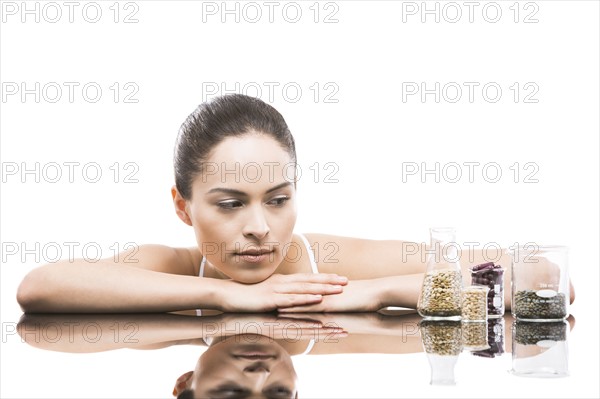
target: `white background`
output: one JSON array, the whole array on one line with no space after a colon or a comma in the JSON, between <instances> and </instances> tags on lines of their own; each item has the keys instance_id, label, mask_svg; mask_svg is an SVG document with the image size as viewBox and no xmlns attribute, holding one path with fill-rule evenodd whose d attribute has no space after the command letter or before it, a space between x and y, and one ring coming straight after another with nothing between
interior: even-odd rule
<instances>
[{"instance_id":1,"label":"white background","mask_svg":"<svg viewBox=\"0 0 600 399\"><path fill-rule=\"evenodd\" d=\"M68 8L58 1L62 16L55 24L57 7L41 2L26 2L30 10L39 9L39 23L35 14L22 15L22 2L3 2L0 46L2 183L1 204L2 237L1 306L3 328L17 321L21 312L15 300L16 286L27 272L55 254L40 249L59 247L68 256L67 242L77 242L76 257L86 243L99 246L106 257L129 242L187 246L195 243L192 231L174 216L170 195L173 145L180 123L208 95L207 86L256 94L255 88L284 115L296 140L300 167L298 232L318 232L378 239L427 240L429 226L455 225L459 241L495 242L503 246L530 241L570 246L570 272L577 291L577 300L571 311L578 321L571 338L571 378L559 381L525 380L506 375L509 358L485 393L491 396L598 397L598 367L599 41L599 5L594 1L479 2L469 22L469 8L462 3L439 2L439 23L431 13L421 22L422 3L382 1L294 2L283 16L284 2L277 3L270 23L267 6L257 3L263 18L252 24L256 9L237 2L239 23L231 13L221 22L222 3L142 1L116 4L110 2L78 2L70 23ZM55 354L43 354L3 335L1 397L99 396L154 397L168 395L175 377L193 366L198 350L176 350L130 355L126 365L116 353L93 355L79 361L97 363L107 374L81 376L77 361ZM296 362L306 397L480 396L465 371L463 384L447 391L429 387L425 357L370 357L300 358ZM465 165L459 182L435 181L434 174L403 176L403 167L423 163L428 169L453 163L479 162L471 183ZM438 103L433 94L402 97L408 82L432 88L454 82L463 88L462 97L453 104L454 91L442 92ZM496 103L485 99L481 88L488 83L500 86L503 92ZM103 172L97 184L88 182L95 174L82 175L82 165L97 163ZM90 83L103 89L97 103L83 96L82 87ZM494 161L503 175L493 184L494 169L483 175L482 166ZM335 183L325 183L327 162L336 164ZM52 184L56 169L42 168L53 162L63 165L61 180ZM21 98L21 84L32 90L39 81L39 103L33 93ZM79 162L71 183L64 162ZM22 174L22 165L31 168L40 165L39 183L34 174ZM62 87L62 97L52 104L55 94L51 81ZM471 103L465 82L477 83ZM469 359L463 370L477 370L476 359ZM72 103L65 82L76 84ZM281 92L285 85L303 90L297 99L294 90ZM303 12L298 22L291 23L296 7ZM97 7L103 12L98 22L91 24ZM22 249L40 247L36 254L24 255ZM178 365L169 373L154 365ZM515 81L521 89L517 103L514 96ZM132 170L135 183L123 182ZM524 182L533 169L535 183ZM463 16L452 24L458 6ZM115 81L119 86L119 100L115 103ZM531 104L524 100L537 87ZM497 8L503 14L492 24ZM123 101L128 93L136 104ZM270 100L268 85L276 86ZM452 179L456 169L445 169Z\"/></svg>"}]
</instances>

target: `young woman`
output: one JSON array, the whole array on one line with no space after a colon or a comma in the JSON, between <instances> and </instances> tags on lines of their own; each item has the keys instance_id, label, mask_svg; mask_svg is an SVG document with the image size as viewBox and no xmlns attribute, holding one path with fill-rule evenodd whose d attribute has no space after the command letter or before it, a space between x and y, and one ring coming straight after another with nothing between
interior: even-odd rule
<instances>
[{"instance_id":1,"label":"young woman","mask_svg":"<svg viewBox=\"0 0 600 399\"><path fill-rule=\"evenodd\" d=\"M175 186L171 189L176 215L194 230L197 246L193 248L174 248L158 245L143 245L118 257L118 261L108 258L95 263L62 261L34 269L25 277L18 290L17 298L24 312L163 312L202 308L210 308L225 311L294 311L299 312L374 311L387 306L416 307L425 268L424 246L409 242L360 239L320 234L293 234L296 217L296 156L294 140L283 117L272 107L258 99L242 95L226 95L200 105L184 122L177 138L174 156ZM480 250L460 254L465 282L469 277L467 267L487 261ZM495 261L509 270L510 258L506 253ZM510 273L505 275L506 293L510 284Z\"/></svg>"}]
</instances>

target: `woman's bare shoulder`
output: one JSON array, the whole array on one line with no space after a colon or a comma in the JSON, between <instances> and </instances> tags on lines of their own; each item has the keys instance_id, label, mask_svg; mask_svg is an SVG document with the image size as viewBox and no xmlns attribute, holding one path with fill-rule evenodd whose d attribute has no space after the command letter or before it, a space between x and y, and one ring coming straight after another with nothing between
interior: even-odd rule
<instances>
[{"instance_id":1,"label":"woman's bare shoulder","mask_svg":"<svg viewBox=\"0 0 600 399\"><path fill-rule=\"evenodd\" d=\"M383 241L364 238L318 233L306 233L304 235L313 249L325 253L354 253L375 244L381 244Z\"/></svg>"},{"instance_id":2,"label":"woman's bare shoulder","mask_svg":"<svg viewBox=\"0 0 600 399\"><path fill-rule=\"evenodd\" d=\"M340 269L344 269L344 273L350 272L348 266L352 265L360 254L364 252L369 243L375 242L374 241L360 238L318 233L306 233L305 236L314 254L317 265L320 272L329 273L340 273Z\"/></svg>"},{"instance_id":3,"label":"woman's bare shoulder","mask_svg":"<svg viewBox=\"0 0 600 399\"><path fill-rule=\"evenodd\" d=\"M185 275L198 275L200 265L202 256L198 248L194 247L173 247L157 244L144 244L126 251L121 258L119 263L142 268L149 270L167 273Z\"/></svg>"},{"instance_id":4,"label":"woman's bare shoulder","mask_svg":"<svg viewBox=\"0 0 600 399\"><path fill-rule=\"evenodd\" d=\"M364 238L354 237L337 235L311 232L312 233L307 233L303 234L311 243L320 242L326 243L327 242L371 242L375 240Z\"/></svg>"}]
</instances>

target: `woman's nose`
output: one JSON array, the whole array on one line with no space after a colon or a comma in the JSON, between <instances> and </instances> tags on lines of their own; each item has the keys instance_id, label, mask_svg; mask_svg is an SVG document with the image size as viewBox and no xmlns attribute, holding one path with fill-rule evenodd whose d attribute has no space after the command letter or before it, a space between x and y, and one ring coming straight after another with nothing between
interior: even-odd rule
<instances>
[{"instance_id":1,"label":"woman's nose","mask_svg":"<svg viewBox=\"0 0 600 399\"><path fill-rule=\"evenodd\" d=\"M263 362L256 362L249 365L244 368L244 372L257 373L259 372L268 373L270 372L269 368L267 364Z\"/></svg>"},{"instance_id":2,"label":"woman's nose","mask_svg":"<svg viewBox=\"0 0 600 399\"><path fill-rule=\"evenodd\" d=\"M264 238L268 234L270 230L268 225L267 220L262 209L253 209L244 227L243 232L245 237L252 236L260 240Z\"/></svg>"}]
</instances>

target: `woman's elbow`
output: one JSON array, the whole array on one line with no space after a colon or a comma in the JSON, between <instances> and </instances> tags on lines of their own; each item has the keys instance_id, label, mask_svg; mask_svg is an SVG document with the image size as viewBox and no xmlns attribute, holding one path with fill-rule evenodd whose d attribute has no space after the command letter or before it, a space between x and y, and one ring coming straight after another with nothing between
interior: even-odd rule
<instances>
[{"instance_id":1,"label":"woman's elbow","mask_svg":"<svg viewBox=\"0 0 600 399\"><path fill-rule=\"evenodd\" d=\"M570 288L570 303L572 304L574 302L575 298L575 292L574 287L572 283L572 281L569 282Z\"/></svg>"},{"instance_id":2,"label":"woman's elbow","mask_svg":"<svg viewBox=\"0 0 600 399\"><path fill-rule=\"evenodd\" d=\"M28 273L21 282L17 290L16 299L24 313L40 311L40 305L43 301L43 297L42 292L44 291L42 287L43 284L39 269L37 269Z\"/></svg>"}]
</instances>

